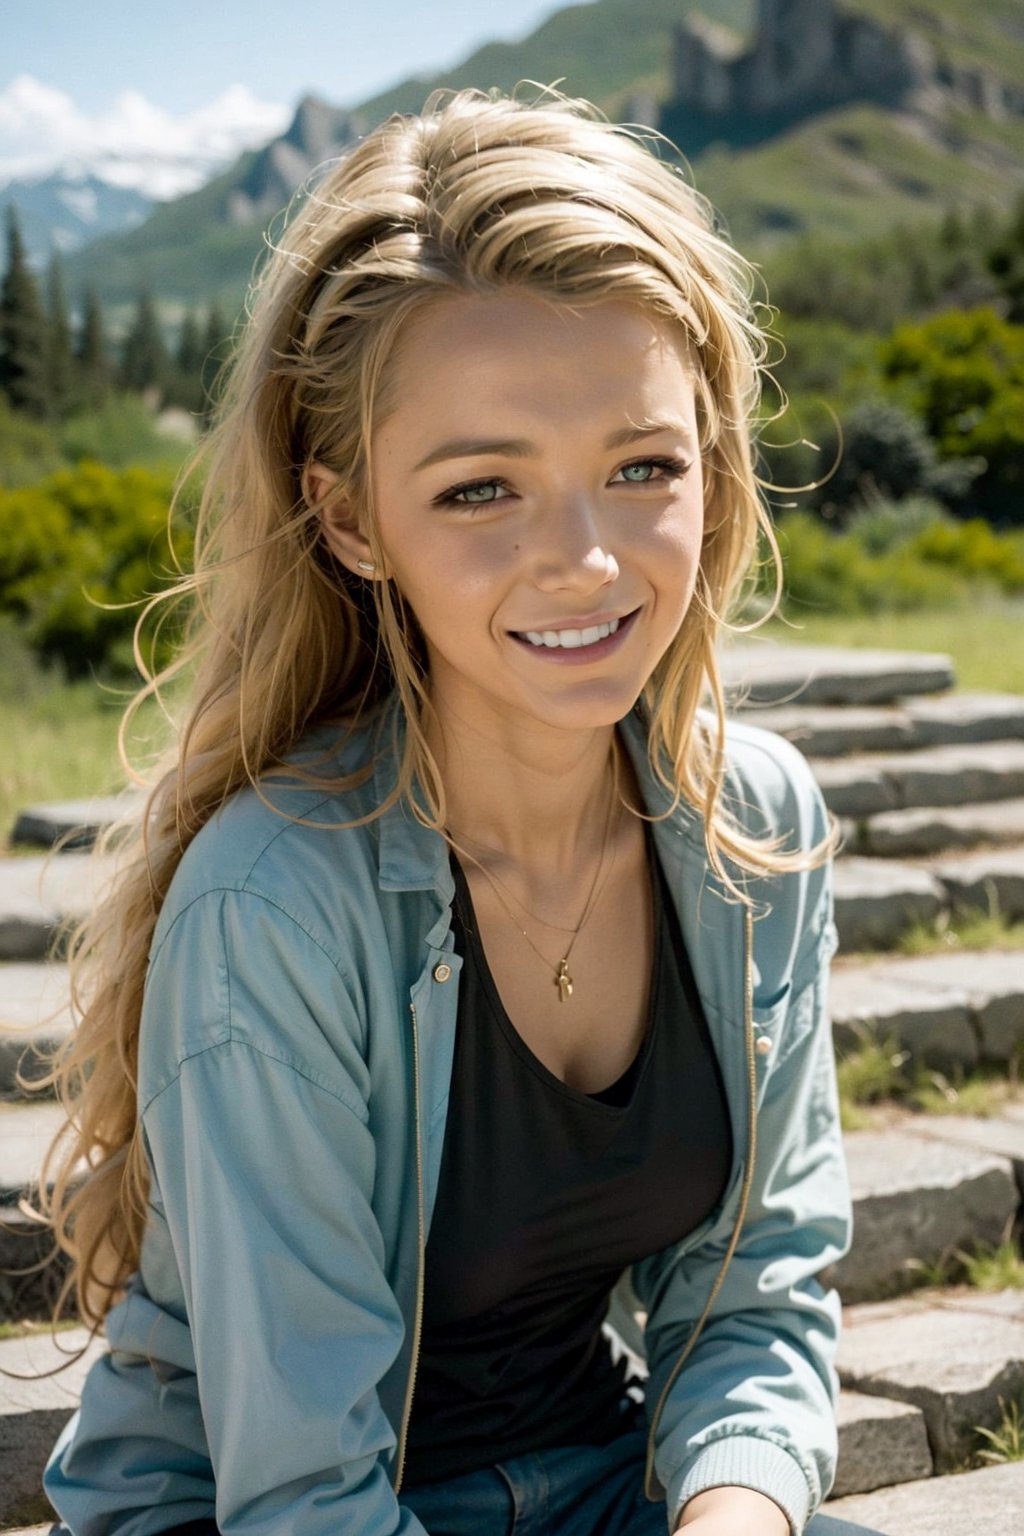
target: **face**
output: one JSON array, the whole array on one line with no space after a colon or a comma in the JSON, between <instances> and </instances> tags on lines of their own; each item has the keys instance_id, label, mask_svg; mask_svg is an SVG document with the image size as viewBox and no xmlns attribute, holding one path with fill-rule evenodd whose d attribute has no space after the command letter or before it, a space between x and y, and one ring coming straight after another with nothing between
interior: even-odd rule
<instances>
[{"instance_id":1,"label":"face","mask_svg":"<svg viewBox=\"0 0 1024 1536\"><path fill-rule=\"evenodd\" d=\"M493 734L527 723L563 732L611 725L629 711L680 627L691 600L701 551L703 500L692 361L682 333L634 304L608 302L571 311L523 293L446 298L417 319L406 334L396 361L390 412L371 443L374 496L384 563L418 620L428 647L432 698L442 723L453 720Z\"/></svg>"}]
</instances>

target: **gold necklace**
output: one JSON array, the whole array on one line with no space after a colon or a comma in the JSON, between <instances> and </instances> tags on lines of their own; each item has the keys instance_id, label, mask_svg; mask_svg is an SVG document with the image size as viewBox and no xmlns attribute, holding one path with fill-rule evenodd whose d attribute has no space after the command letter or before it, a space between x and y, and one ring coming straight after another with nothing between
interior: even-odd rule
<instances>
[{"instance_id":1,"label":"gold necklace","mask_svg":"<svg viewBox=\"0 0 1024 1536\"><path fill-rule=\"evenodd\" d=\"M617 772L615 772L606 820L600 856L579 921L572 930L545 923L534 914L509 891L513 898L536 921L542 925L571 935L570 941L557 965L553 966L519 922L501 893L501 888L508 889L472 854L467 855L488 881L506 914L534 952L553 971L560 1002L567 1001L573 994L573 978L567 966L574 946L596 903L600 879L605 863L610 842L614 808L618 801L617 786Z\"/></svg>"}]
</instances>

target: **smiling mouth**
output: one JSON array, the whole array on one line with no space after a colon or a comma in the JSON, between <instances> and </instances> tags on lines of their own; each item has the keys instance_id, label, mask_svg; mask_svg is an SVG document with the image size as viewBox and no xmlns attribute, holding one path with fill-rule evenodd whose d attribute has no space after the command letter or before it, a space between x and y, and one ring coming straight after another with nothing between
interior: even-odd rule
<instances>
[{"instance_id":1,"label":"smiling mouth","mask_svg":"<svg viewBox=\"0 0 1024 1536\"><path fill-rule=\"evenodd\" d=\"M516 639L537 648L574 650L589 647L609 638L631 622L638 610L634 610L623 617L583 628L565 628L518 632L513 632Z\"/></svg>"}]
</instances>

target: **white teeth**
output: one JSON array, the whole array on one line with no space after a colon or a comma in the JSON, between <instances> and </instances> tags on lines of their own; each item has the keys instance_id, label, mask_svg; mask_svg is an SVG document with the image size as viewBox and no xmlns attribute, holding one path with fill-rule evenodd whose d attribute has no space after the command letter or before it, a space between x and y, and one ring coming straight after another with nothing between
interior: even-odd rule
<instances>
[{"instance_id":1,"label":"white teeth","mask_svg":"<svg viewBox=\"0 0 1024 1536\"><path fill-rule=\"evenodd\" d=\"M620 621L615 619L607 623L588 627L584 629L546 630L542 632L534 631L525 632L524 638L534 646L552 648L578 648L592 645L618 631Z\"/></svg>"}]
</instances>

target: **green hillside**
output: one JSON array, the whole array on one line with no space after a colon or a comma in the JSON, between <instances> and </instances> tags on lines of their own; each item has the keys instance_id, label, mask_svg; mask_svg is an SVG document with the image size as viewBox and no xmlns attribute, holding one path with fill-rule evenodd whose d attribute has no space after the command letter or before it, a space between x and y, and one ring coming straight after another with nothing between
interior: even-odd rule
<instances>
[{"instance_id":1,"label":"green hillside","mask_svg":"<svg viewBox=\"0 0 1024 1536\"><path fill-rule=\"evenodd\" d=\"M746 148L715 141L692 158L696 182L722 211L735 237L756 255L768 255L779 241L811 230L848 238L938 217L953 207L969 213L980 205L1006 208L1024 187L1024 116L986 116L978 108L891 110L865 102L816 113ZM597 0L559 10L521 42L490 44L438 75L404 81L352 109L371 125L393 111L416 111L433 88L472 85L510 90L520 81L559 82L561 90L593 100L613 118L636 110L637 98L663 102L669 93L672 30L690 9L698 9L742 39L754 24L755 0L706 0L695 6L683 0ZM139 229L89 245L67 264L70 284L94 283L116 321L144 283L158 296L169 321L186 306L218 301L230 313L237 311L263 244L261 226L230 223L225 209L253 163L251 154L200 191L159 208ZM947 73L980 66L1024 91L1024 7L1019 0L846 0L845 9L869 15L887 26L906 25L925 37ZM686 112L679 108L665 123L686 154Z\"/></svg>"}]
</instances>

